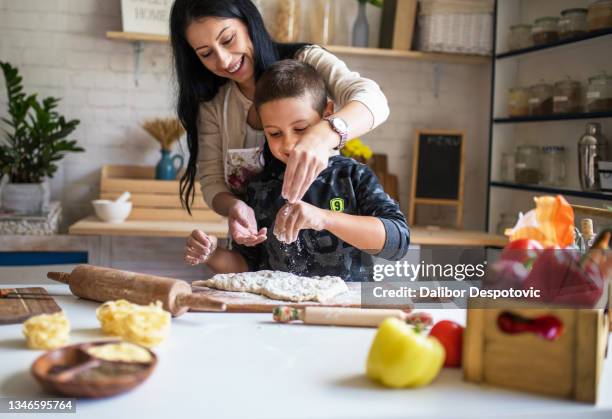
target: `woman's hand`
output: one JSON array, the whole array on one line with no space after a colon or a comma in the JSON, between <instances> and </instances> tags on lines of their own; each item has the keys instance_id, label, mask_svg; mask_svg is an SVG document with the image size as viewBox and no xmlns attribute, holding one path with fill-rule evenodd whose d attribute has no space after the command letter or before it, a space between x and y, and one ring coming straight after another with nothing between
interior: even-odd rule
<instances>
[{"instance_id":1,"label":"woman's hand","mask_svg":"<svg viewBox=\"0 0 612 419\"><path fill-rule=\"evenodd\" d=\"M205 263L212 255L216 250L218 241L216 237L207 235L202 230L195 229L188 238L185 250L185 257L184 259L187 264L194 266L201 263Z\"/></svg>"},{"instance_id":2,"label":"woman's hand","mask_svg":"<svg viewBox=\"0 0 612 419\"><path fill-rule=\"evenodd\" d=\"M326 216L328 212L305 202L301 201L294 204L289 203L283 206L279 211L276 217L274 231L275 235L280 242L291 243L298 239L297 238L301 229L312 229L318 231L322 231L325 227Z\"/></svg>"},{"instance_id":3,"label":"woman's hand","mask_svg":"<svg viewBox=\"0 0 612 419\"><path fill-rule=\"evenodd\" d=\"M290 154L288 159L283 182L282 196L291 203L301 200L304 195L318 175L327 167L331 149L339 143L340 139L338 134L332 130L327 121L321 121L321 122L308 128Z\"/></svg>"},{"instance_id":4,"label":"woman's hand","mask_svg":"<svg viewBox=\"0 0 612 419\"><path fill-rule=\"evenodd\" d=\"M255 216L253 209L241 200L235 200L233 204L229 207L228 216L228 220L230 235L237 244L249 246L254 246L261 243L267 239L267 229L263 228L258 231Z\"/></svg>"}]
</instances>

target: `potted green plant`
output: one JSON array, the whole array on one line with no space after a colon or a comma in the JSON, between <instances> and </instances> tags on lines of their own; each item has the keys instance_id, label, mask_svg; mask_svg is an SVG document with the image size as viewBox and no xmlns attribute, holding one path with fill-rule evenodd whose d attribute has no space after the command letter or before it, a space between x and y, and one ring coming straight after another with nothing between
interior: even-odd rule
<instances>
[{"instance_id":1,"label":"potted green plant","mask_svg":"<svg viewBox=\"0 0 612 419\"><path fill-rule=\"evenodd\" d=\"M49 203L49 186L48 179L52 178L57 169L57 162L70 152L81 152L85 150L78 146L76 141L66 139L75 129L81 121L75 120L67 120L55 110L60 100L49 96L39 101L36 94L26 95L23 90L22 79L17 68L8 63L0 61L0 65L5 79L8 99L8 118L1 118L10 127L5 132L4 138L0 138L0 174L8 180L1 192L1 203L3 209L19 214L32 214L41 213Z\"/></svg>"}]
</instances>

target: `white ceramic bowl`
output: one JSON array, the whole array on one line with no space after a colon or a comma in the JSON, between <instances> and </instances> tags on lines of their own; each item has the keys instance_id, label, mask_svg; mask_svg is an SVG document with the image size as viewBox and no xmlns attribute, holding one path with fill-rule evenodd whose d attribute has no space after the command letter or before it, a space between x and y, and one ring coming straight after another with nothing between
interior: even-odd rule
<instances>
[{"instance_id":1,"label":"white ceramic bowl","mask_svg":"<svg viewBox=\"0 0 612 419\"><path fill-rule=\"evenodd\" d=\"M132 206L132 202L119 202L107 200L93 200L92 204L95 210L97 217L106 222L113 223L119 223L125 221L131 212Z\"/></svg>"}]
</instances>

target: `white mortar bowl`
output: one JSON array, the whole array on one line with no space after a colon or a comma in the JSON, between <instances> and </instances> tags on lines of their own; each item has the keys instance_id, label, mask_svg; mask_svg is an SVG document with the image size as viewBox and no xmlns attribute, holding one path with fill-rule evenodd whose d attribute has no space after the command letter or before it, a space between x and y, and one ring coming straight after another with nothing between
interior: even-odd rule
<instances>
[{"instance_id":1,"label":"white mortar bowl","mask_svg":"<svg viewBox=\"0 0 612 419\"><path fill-rule=\"evenodd\" d=\"M91 202L98 218L105 222L114 223L120 223L126 220L130 213L132 208L132 202L119 202L107 200L95 200Z\"/></svg>"}]
</instances>

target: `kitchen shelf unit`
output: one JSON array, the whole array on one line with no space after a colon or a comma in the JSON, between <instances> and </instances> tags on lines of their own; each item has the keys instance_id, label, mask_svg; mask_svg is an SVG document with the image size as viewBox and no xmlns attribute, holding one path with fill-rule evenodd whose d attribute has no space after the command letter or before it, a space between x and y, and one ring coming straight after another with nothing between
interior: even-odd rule
<instances>
[{"instance_id":1,"label":"kitchen shelf unit","mask_svg":"<svg viewBox=\"0 0 612 419\"><path fill-rule=\"evenodd\" d=\"M597 191L582 191L578 182L577 155L577 144L587 122L596 121L602 124L604 133L610 140L612 132L612 112L585 112L536 116L508 117L506 109L508 89L514 86L527 86L538 83L542 79L549 83L554 83L568 75L582 82L583 92L587 90L587 78L603 70L612 71L612 28L589 33L580 37L508 52L506 46L510 26L519 23L531 23L537 18L543 16L559 16L561 10L578 7L587 7L591 0L496 0L494 10L494 46L491 82L491 100L487 189L487 207L486 230L493 233L504 212L513 216L533 208L533 196L563 194L571 204L592 207L602 207L612 201L612 195ZM513 152L516 146L522 144L542 146L549 145L561 145L566 148L567 186L553 187L541 184L536 185L502 182L500 174L502 153Z\"/></svg>"}]
</instances>

